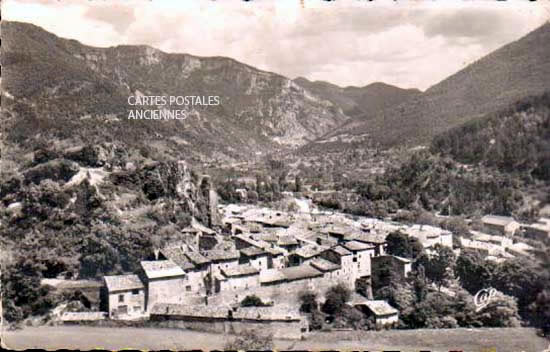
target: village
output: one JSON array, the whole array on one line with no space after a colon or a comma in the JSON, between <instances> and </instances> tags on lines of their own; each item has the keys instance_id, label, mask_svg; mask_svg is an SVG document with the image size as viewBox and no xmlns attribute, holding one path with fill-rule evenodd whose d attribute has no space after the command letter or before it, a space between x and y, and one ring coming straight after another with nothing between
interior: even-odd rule
<instances>
[{"instance_id":1,"label":"village","mask_svg":"<svg viewBox=\"0 0 550 352\"><path fill-rule=\"evenodd\" d=\"M373 319L377 329L396 327L399 319L399 312L386 301L373 299L372 288L382 271L390 267L404 278L412 271L412 260L387 254L386 236L392 232L399 231L417 239L428 253L437 245L453 248L453 234L449 231L429 225L408 225L393 221L358 217L306 207L306 211L286 212L248 204L218 205L220 216L215 230L196 221L176 235L163 241L148 260L142 260L140 272L104 277L102 283L91 281L66 286L73 290L79 288L96 309L85 312L62 312L57 319L65 324L104 321L148 321L156 326L222 333L237 333L249 329L268 329L277 338L301 339L310 331L307 318L300 310L299 293L311 292L320 297L331 287L341 283L353 293L348 303ZM523 225L508 217L488 215L482 218L483 231L471 231L471 238L462 237L458 238L462 248L473 248L484 254L486 260L501 261L518 256L528 256L532 247L525 243L512 240L512 234L520 230L526 237L548 242L550 238L550 222L546 218L534 224ZM240 303L254 296L261 300L261 304L246 306ZM57 285L64 280L45 279L43 284Z\"/></svg>"}]
</instances>

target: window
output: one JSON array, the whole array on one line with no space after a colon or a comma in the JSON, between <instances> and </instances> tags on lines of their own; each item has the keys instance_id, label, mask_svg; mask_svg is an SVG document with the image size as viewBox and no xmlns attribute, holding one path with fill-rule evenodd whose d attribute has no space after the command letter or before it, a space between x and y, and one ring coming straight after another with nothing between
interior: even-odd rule
<instances>
[{"instance_id":1,"label":"window","mask_svg":"<svg viewBox=\"0 0 550 352\"><path fill-rule=\"evenodd\" d=\"M119 303L123 303L124 301L124 296L123 294L119 294L118 297L118 301Z\"/></svg>"},{"instance_id":2,"label":"window","mask_svg":"<svg viewBox=\"0 0 550 352\"><path fill-rule=\"evenodd\" d=\"M357 262L357 258L354 257L353 260L353 262Z\"/></svg>"},{"instance_id":3,"label":"window","mask_svg":"<svg viewBox=\"0 0 550 352\"><path fill-rule=\"evenodd\" d=\"M191 291L191 287L192 286L188 285L187 284L186 289L187 292Z\"/></svg>"},{"instance_id":4,"label":"window","mask_svg":"<svg viewBox=\"0 0 550 352\"><path fill-rule=\"evenodd\" d=\"M132 291L133 296L134 295L138 295L139 293L139 289L135 289L133 290Z\"/></svg>"}]
</instances>

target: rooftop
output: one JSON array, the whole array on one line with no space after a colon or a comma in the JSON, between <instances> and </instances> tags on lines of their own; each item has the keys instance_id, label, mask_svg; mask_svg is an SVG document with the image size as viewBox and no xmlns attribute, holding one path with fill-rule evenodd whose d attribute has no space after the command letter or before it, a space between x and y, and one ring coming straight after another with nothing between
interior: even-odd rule
<instances>
[{"instance_id":1,"label":"rooftop","mask_svg":"<svg viewBox=\"0 0 550 352\"><path fill-rule=\"evenodd\" d=\"M201 254L197 252L186 252L185 254L189 259L192 262L196 265L199 265L209 263L210 261L209 259L205 257Z\"/></svg>"},{"instance_id":2,"label":"rooftop","mask_svg":"<svg viewBox=\"0 0 550 352\"><path fill-rule=\"evenodd\" d=\"M323 272L327 272L336 270L340 268L340 266L325 259L321 258L316 258L311 261L310 265L319 270Z\"/></svg>"},{"instance_id":3,"label":"rooftop","mask_svg":"<svg viewBox=\"0 0 550 352\"><path fill-rule=\"evenodd\" d=\"M228 318L228 313L231 309L227 306L217 305L210 305L206 306L202 305L185 305L179 304L157 303L151 308L150 315L172 315L183 316L198 317L221 318Z\"/></svg>"},{"instance_id":4,"label":"rooftop","mask_svg":"<svg viewBox=\"0 0 550 352\"><path fill-rule=\"evenodd\" d=\"M239 307L234 313L229 306L211 305L206 306L202 305L186 305L158 303L153 306L150 313L153 315L170 315L194 317L214 318L223 319L228 318L231 310L233 319L252 320L300 320L301 316L297 310L289 307L280 306L262 307Z\"/></svg>"},{"instance_id":5,"label":"rooftop","mask_svg":"<svg viewBox=\"0 0 550 352\"><path fill-rule=\"evenodd\" d=\"M286 280L286 276L278 269L269 269L265 270L260 271L260 282L263 283L273 283L282 281Z\"/></svg>"},{"instance_id":6,"label":"rooftop","mask_svg":"<svg viewBox=\"0 0 550 352\"><path fill-rule=\"evenodd\" d=\"M105 284L109 292L122 291L126 291L136 289L143 289L144 285L143 284L137 275L133 274L127 275L105 276L104 277Z\"/></svg>"},{"instance_id":7,"label":"rooftop","mask_svg":"<svg viewBox=\"0 0 550 352\"><path fill-rule=\"evenodd\" d=\"M247 265L239 265L239 266L228 268L222 268L221 270L222 274L226 277L233 277L246 276L255 275L259 274L259 270L253 266Z\"/></svg>"},{"instance_id":8,"label":"rooftop","mask_svg":"<svg viewBox=\"0 0 550 352\"><path fill-rule=\"evenodd\" d=\"M361 251L371 249L375 248L374 247L363 242L359 242L359 241L354 240L352 241L346 242L342 244L343 247L351 251Z\"/></svg>"},{"instance_id":9,"label":"rooftop","mask_svg":"<svg viewBox=\"0 0 550 352\"><path fill-rule=\"evenodd\" d=\"M371 232L369 233L364 232L360 233L357 233L352 236L347 238L348 239L366 243L377 244L382 244L386 243L386 234Z\"/></svg>"},{"instance_id":10,"label":"rooftop","mask_svg":"<svg viewBox=\"0 0 550 352\"><path fill-rule=\"evenodd\" d=\"M482 217L481 221L485 224L487 224L499 226L506 226L510 223L516 221L511 217L492 215L487 215Z\"/></svg>"},{"instance_id":11,"label":"rooftop","mask_svg":"<svg viewBox=\"0 0 550 352\"><path fill-rule=\"evenodd\" d=\"M360 303L363 305L367 306L369 310L373 312L376 316L380 316L398 314L398 310L394 308L385 301L383 300L365 300L367 301Z\"/></svg>"},{"instance_id":12,"label":"rooftop","mask_svg":"<svg viewBox=\"0 0 550 352\"><path fill-rule=\"evenodd\" d=\"M268 232L264 232L262 233L254 234L253 237L253 239L261 241L272 242L277 242L278 240L278 238L276 234Z\"/></svg>"},{"instance_id":13,"label":"rooftop","mask_svg":"<svg viewBox=\"0 0 550 352\"><path fill-rule=\"evenodd\" d=\"M170 247L166 247L160 250L164 257L171 260L175 263L185 271L194 269L195 265L190 261L185 252L181 247L175 246Z\"/></svg>"},{"instance_id":14,"label":"rooftop","mask_svg":"<svg viewBox=\"0 0 550 352\"><path fill-rule=\"evenodd\" d=\"M240 255L239 251L235 250L210 250L208 251L201 252L204 256L212 261L227 261L239 259Z\"/></svg>"},{"instance_id":15,"label":"rooftop","mask_svg":"<svg viewBox=\"0 0 550 352\"><path fill-rule=\"evenodd\" d=\"M286 279L290 281L303 279L317 277L324 275L322 272L314 268L310 265L307 264L305 265L296 266L292 267L288 267L280 269L281 273L285 276Z\"/></svg>"},{"instance_id":16,"label":"rooftop","mask_svg":"<svg viewBox=\"0 0 550 352\"><path fill-rule=\"evenodd\" d=\"M339 245L331 249L333 251L339 255L342 256L351 255L352 253L350 251L343 247Z\"/></svg>"},{"instance_id":17,"label":"rooftop","mask_svg":"<svg viewBox=\"0 0 550 352\"><path fill-rule=\"evenodd\" d=\"M185 273L174 261L167 259L169 260L149 261L141 261L141 265L146 274L147 278L152 279L158 278L180 276L185 275Z\"/></svg>"},{"instance_id":18,"label":"rooftop","mask_svg":"<svg viewBox=\"0 0 550 352\"><path fill-rule=\"evenodd\" d=\"M298 242L294 236L288 235L283 235L285 236L280 236L277 242L277 245L282 246L298 245Z\"/></svg>"},{"instance_id":19,"label":"rooftop","mask_svg":"<svg viewBox=\"0 0 550 352\"><path fill-rule=\"evenodd\" d=\"M270 306L268 307L239 307L233 314L233 318L237 319L254 320L300 320L301 318L299 311L290 307L282 306Z\"/></svg>"},{"instance_id":20,"label":"rooftop","mask_svg":"<svg viewBox=\"0 0 550 352\"><path fill-rule=\"evenodd\" d=\"M240 250L241 253L245 256L249 257L253 257L261 255L265 255L267 254L266 250L265 250L261 248L250 246L252 247L247 247Z\"/></svg>"},{"instance_id":21,"label":"rooftop","mask_svg":"<svg viewBox=\"0 0 550 352\"><path fill-rule=\"evenodd\" d=\"M303 258L311 258L318 255L328 249L329 247L318 245L309 244L304 246L297 249L294 253L295 254Z\"/></svg>"}]
</instances>

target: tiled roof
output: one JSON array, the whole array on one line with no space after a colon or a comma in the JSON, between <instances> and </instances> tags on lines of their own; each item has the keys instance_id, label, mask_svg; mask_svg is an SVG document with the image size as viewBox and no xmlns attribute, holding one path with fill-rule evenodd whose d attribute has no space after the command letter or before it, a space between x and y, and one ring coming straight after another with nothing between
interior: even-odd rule
<instances>
[{"instance_id":1,"label":"tiled roof","mask_svg":"<svg viewBox=\"0 0 550 352\"><path fill-rule=\"evenodd\" d=\"M269 320L300 320L301 318L299 311L290 307L274 306L269 307L239 307L233 314L233 319L254 320L258 320L262 321Z\"/></svg>"},{"instance_id":2,"label":"tiled roof","mask_svg":"<svg viewBox=\"0 0 550 352\"><path fill-rule=\"evenodd\" d=\"M166 247L160 250L160 251L166 258L171 260L179 266L185 271L194 269L195 266L189 259L186 255L185 251L179 247Z\"/></svg>"},{"instance_id":3,"label":"tiled roof","mask_svg":"<svg viewBox=\"0 0 550 352\"><path fill-rule=\"evenodd\" d=\"M217 305L210 305L206 306L202 305L187 305L177 304L157 303L151 308L150 315L170 315L194 317L224 318L228 318L228 312L231 308L227 306Z\"/></svg>"},{"instance_id":4,"label":"tiled roof","mask_svg":"<svg viewBox=\"0 0 550 352\"><path fill-rule=\"evenodd\" d=\"M386 234L382 234L374 233L373 232L369 233L361 232L363 233L358 233L348 238L348 239L366 243L378 244L382 244L386 243Z\"/></svg>"},{"instance_id":5,"label":"tiled roof","mask_svg":"<svg viewBox=\"0 0 550 352\"><path fill-rule=\"evenodd\" d=\"M485 215L487 216L483 216L481 220L483 223L500 226L505 226L509 224L510 223L516 221L511 217L502 216L490 215Z\"/></svg>"},{"instance_id":6,"label":"tiled roof","mask_svg":"<svg viewBox=\"0 0 550 352\"><path fill-rule=\"evenodd\" d=\"M382 300L368 300L363 303L369 308L370 312L371 311L377 316L389 315L398 314L398 310L397 310L387 303L386 301Z\"/></svg>"},{"instance_id":7,"label":"tiled roof","mask_svg":"<svg viewBox=\"0 0 550 352\"><path fill-rule=\"evenodd\" d=\"M265 251L269 253L270 254L275 257L276 256L281 255L285 253L286 252L279 248L265 248Z\"/></svg>"},{"instance_id":8,"label":"tiled roof","mask_svg":"<svg viewBox=\"0 0 550 352\"><path fill-rule=\"evenodd\" d=\"M222 268L221 271L225 277L234 277L243 276L254 275L259 274L259 270L253 266L249 265L239 265L239 266L228 268Z\"/></svg>"},{"instance_id":9,"label":"tiled roof","mask_svg":"<svg viewBox=\"0 0 550 352\"><path fill-rule=\"evenodd\" d=\"M282 281L286 280L286 276L278 269L269 269L265 270L260 271L260 282L263 283L273 283Z\"/></svg>"},{"instance_id":10,"label":"tiled roof","mask_svg":"<svg viewBox=\"0 0 550 352\"><path fill-rule=\"evenodd\" d=\"M306 264L304 265L284 268L280 269L281 273L285 276L286 279L290 281L304 279L309 278L318 277L323 275L323 273L309 265Z\"/></svg>"},{"instance_id":11,"label":"tiled roof","mask_svg":"<svg viewBox=\"0 0 550 352\"><path fill-rule=\"evenodd\" d=\"M244 256L251 257L262 255L266 255L268 253L263 249L259 248L251 246L252 247L247 247L240 250L240 251Z\"/></svg>"},{"instance_id":12,"label":"tiled roof","mask_svg":"<svg viewBox=\"0 0 550 352\"><path fill-rule=\"evenodd\" d=\"M251 238L250 235L240 234L233 237L237 239L238 239L252 246L259 247L261 247L260 243L257 241Z\"/></svg>"},{"instance_id":13,"label":"tiled roof","mask_svg":"<svg viewBox=\"0 0 550 352\"><path fill-rule=\"evenodd\" d=\"M142 261L141 265L146 274L147 278L151 279L167 277L182 276L186 273L175 263L171 260L160 260L158 261Z\"/></svg>"},{"instance_id":14,"label":"tiled roof","mask_svg":"<svg viewBox=\"0 0 550 352\"><path fill-rule=\"evenodd\" d=\"M331 249L333 251L341 256L351 255L352 253L350 251L343 247L339 245Z\"/></svg>"},{"instance_id":15,"label":"tiled roof","mask_svg":"<svg viewBox=\"0 0 550 352\"><path fill-rule=\"evenodd\" d=\"M342 244L342 246L351 251L361 251L369 249L373 249L374 247L365 243L353 240L353 241L346 242Z\"/></svg>"},{"instance_id":16,"label":"tiled roof","mask_svg":"<svg viewBox=\"0 0 550 352\"><path fill-rule=\"evenodd\" d=\"M283 235L285 236L280 236L277 242L278 245L281 246L297 245L298 243L298 241L293 236L289 235Z\"/></svg>"},{"instance_id":17,"label":"tiled roof","mask_svg":"<svg viewBox=\"0 0 550 352\"><path fill-rule=\"evenodd\" d=\"M153 306L150 313L152 315L168 315L221 319L225 319L229 317L229 312L233 310L229 306L219 305L186 305L158 303ZM234 312L232 312L232 318L240 320L257 320L261 321L280 320L300 320L301 316L297 310L287 307L272 306L274 307L240 307Z\"/></svg>"},{"instance_id":18,"label":"tiled roof","mask_svg":"<svg viewBox=\"0 0 550 352\"><path fill-rule=\"evenodd\" d=\"M310 265L319 270L323 272L327 272L339 269L340 265L331 262L325 259L321 258L314 258L310 263Z\"/></svg>"},{"instance_id":19,"label":"tiled roof","mask_svg":"<svg viewBox=\"0 0 550 352\"><path fill-rule=\"evenodd\" d=\"M329 248L325 246L308 244L304 246L297 249L294 253L299 256L305 258L311 258L323 252Z\"/></svg>"},{"instance_id":20,"label":"tiled roof","mask_svg":"<svg viewBox=\"0 0 550 352\"><path fill-rule=\"evenodd\" d=\"M205 264L210 262L210 260L201 254L197 252L186 252L185 254L189 259L192 262L196 265L200 265Z\"/></svg>"},{"instance_id":21,"label":"tiled roof","mask_svg":"<svg viewBox=\"0 0 550 352\"><path fill-rule=\"evenodd\" d=\"M252 237L256 240L264 241L269 242L276 242L278 241L278 237L273 233L267 232L262 232L264 233L254 234Z\"/></svg>"},{"instance_id":22,"label":"tiled roof","mask_svg":"<svg viewBox=\"0 0 550 352\"><path fill-rule=\"evenodd\" d=\"M143 284L137 275L133 274L127 275L104 276L104 280L108 291L111 292L120 291L124 291L136 289L143 289L144 285Z\"/></svg>"},{"instance_id":23,"label":"tiled roof","mask_svg":"<svg viewBox=\"0 0 550 352\"><path fill-rule=\"evenodd\" d=\"M239 251L233 250L210 250L208 251L204 251L200 254L202 254L208 259L212 261L225 261L239 259L240 255Z\"/></svg>"}]
</instances>

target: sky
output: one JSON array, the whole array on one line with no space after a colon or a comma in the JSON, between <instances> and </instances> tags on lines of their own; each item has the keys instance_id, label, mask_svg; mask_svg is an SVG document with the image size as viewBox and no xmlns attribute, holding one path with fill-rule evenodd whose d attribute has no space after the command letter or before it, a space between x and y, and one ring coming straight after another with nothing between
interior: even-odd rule
<instances>
[{"instance_id":1,"label":"sky","mask_svg":"<svg viewBox=\"0 0 550 352\"><path fill-rule=\"evenodd\" d=\"M59 36L74 39L88 45L104 47L126 44L146 44L166 52L185 53L200 56L227 56L263 70L279 73L290 78L305 77L311 80L323 80L342 86L362 86L375 82L383 82L405 88L426 89L501 46L518 39L550 19L550 0L529 1L523 0L496 1L492 0L432 1L346 0L328 1L314 0L170 0L2 0L2 19L33 23Z\"/></svg>"}]
</instances>

